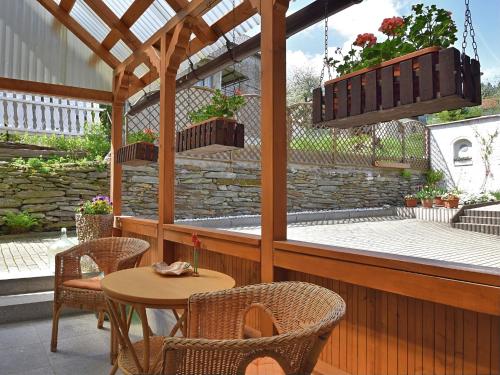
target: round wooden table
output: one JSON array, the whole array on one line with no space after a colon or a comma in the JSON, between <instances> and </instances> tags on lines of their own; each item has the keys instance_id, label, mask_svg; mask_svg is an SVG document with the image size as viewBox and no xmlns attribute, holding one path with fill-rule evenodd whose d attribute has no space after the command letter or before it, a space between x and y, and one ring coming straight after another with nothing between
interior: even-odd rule
<instances>
[{"instance_id":1,"label":"round wooden table","mask_svg":"<svg viewBox=\"0 0 500 375\"><path fill-rule=\"evenodd\" d=\"M216 291L233 288L235 284L234 278L222 273L205 269L199 269L199 276L164 276L155 272L152 267L140 267L110 273L101 280L101 286L107 301L113 334L117 336L120 346L120 353L111 372L113 375L119 366L125 373L147 373L150 368L154 371L161 357L162 337L150 338L151 334L147 320L146 308L163 309L171 309L177 321L170 334L172 337L179 330L186 335L186 315L188 299L192 294ZM141 321L144 340L136 343L131 343L128 333L133 310L137 311ZM132 307L127 314L126 306ZM154 358L150 355L151 351L155 354ZM142 355L142 364L139 359ZM180 314L178 310L183 310Z\"/></svg>"}]
</instances>

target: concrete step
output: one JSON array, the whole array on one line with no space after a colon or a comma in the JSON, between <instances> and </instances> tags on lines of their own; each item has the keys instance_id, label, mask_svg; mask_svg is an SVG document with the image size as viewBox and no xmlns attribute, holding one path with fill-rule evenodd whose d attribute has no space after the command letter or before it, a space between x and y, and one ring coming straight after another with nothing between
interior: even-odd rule
<instances>
[{"instance_id":1,"label":"concrete step","mask_svg":"<svg viewBox=\"0 0 500 375\"><path fill-rule=\"evenodd\" d=\"M488 210L488 206L483 209L469 209L465 210L465 216L486 217L496 218L500 218L500 210Z\"/></svg>"},{"instance_id":2,"label":"concrete step","mask_svg":"<svg viewBox=\"0 0 500 375\"><path fill-rule=\"evenodd\" d=\"M453 226L454 228L471 231L488 234L499 235L500 235L500 225L481 224L467 223L454 223Z\"/></svg>"},{"instance_id":3,"label":"concrete step","mask_svg":"<svg viewBox=\"0 0 500 375\"><path fill-rule=\"evenodd\" d=\"M54 287L54 275L41 275L40 276L26 277L21 277L4 279L0 279L0 296L22 294L26 294L39 292L52 291Z\"/></svg>"},{"instance_id":4,"label":"concrete step","mask_svg":"<svg viewBox=\"0 0 500 375\"><path fill-rule=\"evenodd\" d=\"M53 300L53 292L51 291L3 296L0 296L0 324L30 320L52 318ZM63 308L61 313L64 315L72 315L84 313L82 310Z\"/></svg>"},{"instance_id":5,"label":"concrete step","mask_svg":"<svg viewBox=\"0 0 500 375\"><path fill-rule=\"evenodd\" d=\"M492 217L472 216L461 216L460 218L460 222L466 223L485 224L496 225L500 225L500 217Z\"/></svg>"}]
</instances>

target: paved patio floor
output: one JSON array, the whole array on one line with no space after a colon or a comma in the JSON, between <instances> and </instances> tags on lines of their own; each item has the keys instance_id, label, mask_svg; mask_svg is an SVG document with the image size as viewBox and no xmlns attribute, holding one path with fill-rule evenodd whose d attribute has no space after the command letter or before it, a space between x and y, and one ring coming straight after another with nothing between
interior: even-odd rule
<instances>
[{"instance_id":1,"label":"paved patio floor","mask_svg":"<svg viewBox=\"0 0 500 375\"><path fill-rule=\"evenodd\" d=\"M472 232L451 228L448 224L424 221L414 219L384 218L376 218L372 219L365 219L319 223L306 223L291 225L288 229L288 239L349 248L416 257L470 265L500 268L500 236ZM260 226L250 228L236 228L240 232L260 234Z\"/></svg>"}]
</instances>

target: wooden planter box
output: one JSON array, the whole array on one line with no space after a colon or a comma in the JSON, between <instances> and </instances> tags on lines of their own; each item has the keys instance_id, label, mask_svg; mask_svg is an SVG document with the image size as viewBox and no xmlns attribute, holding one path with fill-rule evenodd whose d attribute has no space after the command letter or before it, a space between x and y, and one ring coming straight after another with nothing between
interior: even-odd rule
<instances>
[{"instance_id":1,"label":"wooden planter box","mask_svg":"<svg viewBox=\"0 0 500 375\"><path fill-rule=\"evenodd\" d=\"M137 166L148 164L153 162L157 162L158 158L158 147L152 143L144 142L137 142L119 148L116 157L118 163L126 165Z\"/></svg>"},{"instance_id":2,"label":"wooden planter box","mask_svg":"<svg viewBox=\"0 0 500 375\"><path fill-rule=\"evenodd\" d=\"M347 128L410 117L481 104L480 65L478 61L465 56L463 68L459 51L454 48L440 49L436 47L430 47L383 63L378 66L365 69L345 75L325 83L324 96L321 87L313 90L313 124L338 128Z\"/></svg>"},{"instance_id":3,"label":"wooden planter box","mask_svg":"<svg viewBox=\"0 0 500 375\"><path fill-rule=\"evenodd\" d=\"M234 119L220 118L213 118L197 124L176 133L176 151L181 152L188 151L198 153L210 153L228 151L240 149L244 147L244 125L237 123Z\"/></svg>"}]
</instances>

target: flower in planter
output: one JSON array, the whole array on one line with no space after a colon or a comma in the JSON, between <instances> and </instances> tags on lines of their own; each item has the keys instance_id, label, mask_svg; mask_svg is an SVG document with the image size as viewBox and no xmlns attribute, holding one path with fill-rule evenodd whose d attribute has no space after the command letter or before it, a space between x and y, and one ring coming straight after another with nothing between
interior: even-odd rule
<instances>
[{"instance_id":1,"label":"flower in planter","mask_svg":"<svg viewBox=\"0 0 500 375\"><path fill-rule=\"evenodd\" d=\"M355 46L363 48L372 46L373 45L377 42L377 39L374 34L370 33L365 33L363 34L359 34L353 44Z\"/></svg>"},{"instance_id":2,"label":"flower in planter","mask_svg":"<svg viewBox=\"0 0 500 375\"><path fill-rule=\"evenodd\" d=\"M141 142L154 143L156 142L158 138L158 134L153 130L149 128L147 128L142 131L134 132L128 134L127 139L127 143L131 144L134 143Z\"/></svg>"},{"instance_id":3,"label":"flower in planter","mask_svg":"<svg viewBox=\"0 0 500 375\"><path fill-rule=\"evenodd\" d=\"M403 27L405 24L404 18L400 17L394 17L390 18L385 18L382 23L379 29L379 31L385 34L385 35L392 36L398 35L404 32Z\"/></svg>"},{"instance_id":4,"label":"flower in planter","mask_svg":"<svg viewBox=\"0 0 500 375\"><path fill-rule=\"evenodd\" d=\"M112 213L112 202L108 196L98 195L91 200L88 200L81 203L77 209L77 213L84 215L106 215Z\"/></svg>"},{"instance_id":5,"label":"flower in planter","mask_svg":"<svg viewBox=\"0 0 500 375\"><path fill-rule=\"evenodd\" d=\"M433 189L428 186L424 186L421 190L416 193L416 197L419 199L424 200L431 200L435 197L435 193L434 189Z\"/></svg>"}]
</instances>

